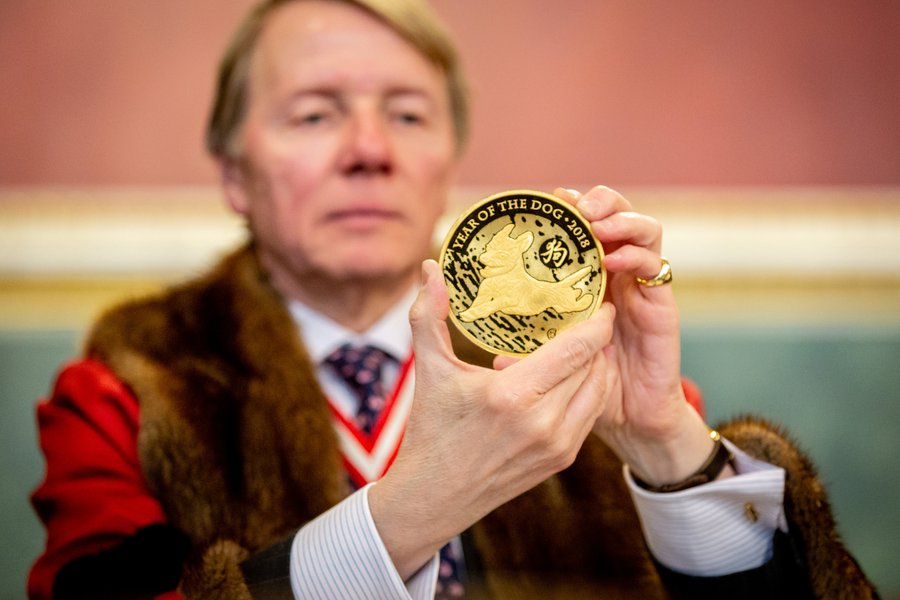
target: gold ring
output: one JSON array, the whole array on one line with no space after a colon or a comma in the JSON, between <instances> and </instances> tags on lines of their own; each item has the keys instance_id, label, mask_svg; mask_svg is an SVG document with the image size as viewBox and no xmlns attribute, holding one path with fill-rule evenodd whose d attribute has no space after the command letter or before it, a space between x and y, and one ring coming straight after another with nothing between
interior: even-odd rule
<instances>
[{"instance_id":1,"label":"gold ring","mask_svg":"<svg viewBox=\"0 0 900 600\"><path fill-rule=\"evenodd\" d=\"M668 284L673 280L672 270L670 265L666 258L660 256L662 263L660 270L657 275L649 279L644 279L636 276L636 281L640 284L649 287L654 287Z\"/></svg>"}]
</instances>

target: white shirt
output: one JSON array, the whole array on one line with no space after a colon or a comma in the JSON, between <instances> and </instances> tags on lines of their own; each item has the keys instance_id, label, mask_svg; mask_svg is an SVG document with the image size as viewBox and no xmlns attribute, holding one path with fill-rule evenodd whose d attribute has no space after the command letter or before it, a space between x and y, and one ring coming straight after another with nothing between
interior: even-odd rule
<instances>
[{"instance_id":1,"label":"white shirt","mask_svg":"<svg viewBox=\"0 0 900 600\"><path fill-rule=\"evenodd\" d=\"M358 400L342 378L323 362L331 353L345 343L360 345L371 344L390 354L397 361L388 361L382 368L382 383L386 390L392 389L399 374L400 364L411 354L411 333L408 320L408 312L417 295L417 289L411 289L394 307L368 330L361 334L356 333L300 303L292 300L288 308L298 325L302 341L316 367L317 378L326 395L345 416L352 418L356 412Z\"/></svg>"},{"instance_id":2,"label":"white shirt","mask_svg":"<svg viewBox=\"0 0 900 600\"><path fill-rule=\"evenodd\" d=\"M696 576L715 576L752 569L766 563L772 556L772 540L775 529L788 530L783 508L784 470L751 458L726 441L735 456L737 476L679 492L663 494L650 493L636 486L625 468L624 472L649 548L657 560L673 570ZM298 530L291 549L290 576L294 596L305 599L328 599L389 598L423 600L433 598L438 568L438 554L405 583L397 572L373 522L367 498L371 483ZM321 362L335 349L346 342L374 344L403 362L412 347L407 315L416 295L414 288L388 313L364 334L356 334L296 301L289 306L312 360L318 365L317 376L325 392L348 417L355 413L356 400L349 388ZM390 389L396 379L398 366L383 374L385 386Z\"/></svg>"}]
</instances>

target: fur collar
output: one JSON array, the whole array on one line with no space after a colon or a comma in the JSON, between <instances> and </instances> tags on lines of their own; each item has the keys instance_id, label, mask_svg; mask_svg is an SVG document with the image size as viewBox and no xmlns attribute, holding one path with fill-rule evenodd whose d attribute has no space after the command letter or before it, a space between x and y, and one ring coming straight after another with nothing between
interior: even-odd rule
<instances>
[{"instance_id":1,"label":"fur collar","mask_svg":"<svg viewBox=\"0 0 900 600\"><path fill-rule=\"evenodd\" d=\"M174 525L186 532L197 545L204 546L220 538L230 539L253 551L321 513L341 499L344 492L340 459L327 405L283 302L266 282L251 247L226 258L209 276L173 289L156 298L120 306L102 318L90 337L88 352L106 363L131 387L142 406L139 451L146 478Z\"/></svg>"}]
</instances>

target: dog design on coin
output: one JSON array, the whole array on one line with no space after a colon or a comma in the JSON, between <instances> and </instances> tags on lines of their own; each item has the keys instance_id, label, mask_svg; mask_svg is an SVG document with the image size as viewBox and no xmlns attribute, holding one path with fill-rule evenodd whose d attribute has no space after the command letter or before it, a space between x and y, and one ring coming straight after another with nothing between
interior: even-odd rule
<instances>
[{"instance_id":1,"label":"dog design on coin","mask_svg":"<svg viewBox=\"0 0 900 600\"><path fill-rule=\"evenodd\" d=\"M535 236L529 231L515 237L511 235L515 225L511 223L495 234L486 245L484 252L477 258L485 266L479 273L483 277L472 304L457 316L464 322L471 322L498 312L519 316L533 316L551 308L562 313L583 311L591 306L594 296L574 286L588 277L591 270L590 265L581 268L559 281L546 281L538 279L528 273L525 267L524 255L532 245Z\"/></svg>"}]
</instances>

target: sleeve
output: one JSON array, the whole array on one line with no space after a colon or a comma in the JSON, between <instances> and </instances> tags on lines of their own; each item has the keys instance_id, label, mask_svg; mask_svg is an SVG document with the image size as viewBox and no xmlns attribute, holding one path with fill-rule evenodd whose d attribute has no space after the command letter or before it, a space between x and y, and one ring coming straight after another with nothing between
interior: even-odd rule
<instances>
[{"instance_id":1,"label":"sleeve","mask_svg":"<svg viewBox=\"0 0 900 600\"><path fill-rule=\"evenodd\" d=\"M656 561L663 567L676 572L698 577L714 577L758 568L770 560L773 554L773 541L776 530L787 531L784 509L785 470L760 461L755 460L726 440L726 444L735 457L734 466L738 476L677 492L660 494L646 491L635 485L626 465L623 473L638 513L646 542ZM682 387L687 401L701 416L705 416L705 404L699 387L690 379L682 377Z\"/></svg>"},{"instance_id":2,"label":"sleeve","mask_svg":"<svg viewBox=\"0 0 900 600\"><path fill-rule=\"evenodd\" d=\"M737 476L677 492L661 494L649 492L636 486L625 468L628 486L639 515L647 544L656 559L670 569L693 576L717 576L758 568L772 557L775 530L788 531L783 506L785 470L750 458L726 440L729 449L734 453Z\"/></svg>"},{"instance_id":3,"label":"sleeve","mask_svg":"<svg viewBox=\"0 0 900 600\"><path fill-rule=\"evenodd\" d=\"M255 599L296 597L307 600L322 599L388 598L402 600L427 600L434 597L438 565L438 554L407 581L401 580L380 538L368 507L367 493L370 486L366 486L280 542L247 558L240 564L243 577L249 591Z\"/></svg>"},{"instance_id":4,"label":"sleeve","mask_svg":"<svg viewBox=\"0 0 900 600\"><path fill-rule=\"evenodd\" d=\"M438 564L437 554L406 582L401 580L379 535L368 507L368 493L371 483L303 527L294 538L290 555L290 578L295 597L307 599L328 599L381 598L425 600L434 596Z\"/></svg>"},{"instance_id":5,"label":"sleeve","mask_svg":"<svg viewBox=\"0 0 900 600\"><path fill-rule=\"evenodd\" d=\"M674 598L720 597L827 598L835 597L878 598L877 592L842 541L823 485L810 459L799 449L782 428L762 419L744 416L716 427L735 452L738 476L658 498L672 506L656 506L663 509L662 518L653 517L645 501L653 495L637 500L642 490L632 489L648 542L655 556L660 575ZM698 513L694 508L677 507L678 501L696 495L690 502L707 503ZM712 572L706 568L726 556L747 562L717 565ZM692 537L684 531L693 527L707 532L707 536ZM683 514L667 524L666 514L669 510ZM723 518L725 524L709 527L709 523ZM740 553L728 547L732 543L744 548ZM649 518L657 522L648 526Z\"/></svg>"},{"instance_id":6,"label":"sleeve","mask_svg":"<svg viewBox=\"0 0 900 600\"><path fill-rule=\"evenodd\" d=\"M137 452L139 413L138 403L127 387L99 362L84 359L65 367L59 375L50 397L37 406L37 415L40 444L46 460L45 479L31 496L32 503L47 532L45 549L33 565L28 579L28 594L34 600L51 599L57 576L64 567L81 560L103 554L121 557L122 549L138 544L133 538L150 539L160 541L160 532L168 529L162 507L150 492L143 477ZM173 537L170 531L163 534L162 540Z\"/></svg>"},{"instance_id":7,"label":"sleeve","mask_svg":"<svg viewBox=\"0 0 900 600\"><path fill-rule=\"evenodd\" d=\"M773 562L781 562L782 567L796 569L802 564L806 584L810 586L815 598L878 598L878 593L842 540L827 493L827 486L822 482L812 461L791 438L784 428L763 419L746 415L719 425L718 431L749 456L784 470L785 476L783 508L788 526L787 532L788 543L777 543L782 534L777 532ZM785 560L778 561L780 553Z\"/></svg>"},{"instance_id":8,"label":"sleeve","mask_svg":"<svg viewBox=\"0 0 900 600\"><path fill-rule=\"evenodd\" d=\"M764 564L756 568L717 577L699 577L673 571L658 563L657 568L661 578L673 600L693 600L697 598L727 598L731 600L756 600L760 598L771 600L813 600L814 596L806 576L804 565L797 559L800 555L791 537L777 529L774 535L772 557Z\"/></svg>"}]
</instances>

